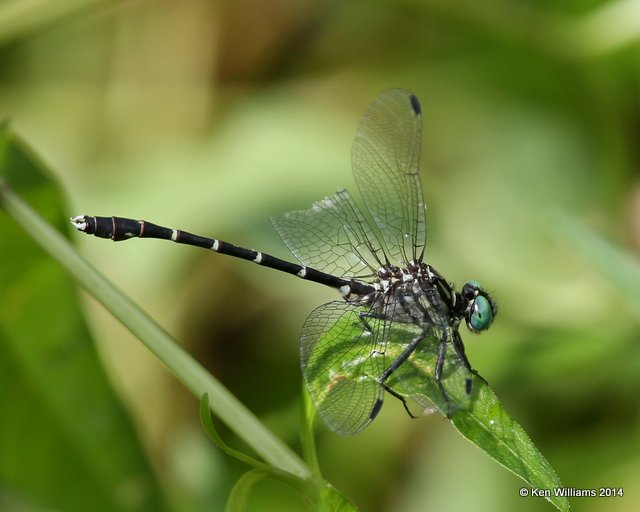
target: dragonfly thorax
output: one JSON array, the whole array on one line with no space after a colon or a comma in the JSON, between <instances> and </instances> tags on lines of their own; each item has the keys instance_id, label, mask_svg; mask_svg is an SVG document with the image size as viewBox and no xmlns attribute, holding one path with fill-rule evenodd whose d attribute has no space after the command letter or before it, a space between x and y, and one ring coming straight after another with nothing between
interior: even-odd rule
<instances>
[{"instance_id":1,"label":"dragonfly thorax","mask_svg":"<svg viewBox=\"0 0 640 512\"><path fill-rule=\"evenodd\" d=\"M377 271L377 280L372 284L379 295L414 295L431 294L442 295L442 301L452 309L456 301L456 294L451 285L445 281L435 269L421 261L411 260L404 269L387 263ZM435 299L437 303L440 299Z\"/></svg>"},{"instance_id":2,"label":"dragonfly thorax","mask_svg":"<svg viewBox=\"0 0 640 512\"><path fill-rule=\"evenodd\" d=\"M377 283L382 291L385 291L391 287L395 286L399 283L410 283L415 281L419 281L423 279L432 280L435 276L439 276L431 266L420 261L418 262L411 260L405 268L401 268L390 264L386 264L377 271Z\"/></svg>"}]
</instances>

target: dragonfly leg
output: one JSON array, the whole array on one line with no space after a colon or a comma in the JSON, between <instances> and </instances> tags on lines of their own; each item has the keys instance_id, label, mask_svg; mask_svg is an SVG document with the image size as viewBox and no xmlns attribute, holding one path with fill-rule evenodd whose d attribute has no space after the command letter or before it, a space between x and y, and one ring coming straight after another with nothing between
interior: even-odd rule
<instances>
[{"instance_id":1,"label":"dragonfly leg","mask_svg":"<svg viewBox=\"0 0 640 512\"><path fill-rule=\"evenodd\" d=\"M382 387L390 394L401 401L408 415L413 419L419 418L413 414L409 408L407 401L405 398L390 387L385 383L381 382Z\"/></svg>"},{"instance_id":2,"label":"dragonfly leg","mask_svg":"<svg viewBox=\"0 0 640 512\"><path fill-rule=\"evenodd\" d=\"M439 343L437 359L435 369L435 380L441 393L445 403L447 416L448 418L452 409L450 399L442 383L442 373L443 371L446 353L447 336L444 332Z\"/></svg>"},{"instance_id":3,"label":"dragonfly leg","mask_svg":"<svg viewBox=\"0 0 640 512\"><path fill-rule=\"evenodd\" d=\"M370 312L360 312L358 315L360 320L366 328L368 332L372 332L372 328L369 324L367 320L368 318L373 319L383 320L387 320L388 318L387 316L381 313L377 313L368 311Z\"/></svg>"},{"instance_id":4,"label":"dragonfly leg","mask_svg":"<svg viewBox=\"0 0 640 512\"><path fill-rule=\"evenodd\" d=\"M386 320L389 318L387 316L381 313L377 313L368 311L370 312L360 312L358 316L360 321L361 321L368 333L372 333L373 329L367 320L368 319ZM376 348L373 352L380 355L384 355L385 353L384 347L381 351Z\"/></svg>"},{"instance_id":5,"label":"dragonfly leg","mask_svg":"<svg viewBox=\"0 0 640 512\"><path fill-rule=\"evenodd\" d=\"M417 418L410 410L406 400L404 397L387 385L385 381L390 377L392 373L400 367L408 358L425 338L425 334L423 333L417 336L411 341L400 355L391 364L383 373L378 380L378 381L383 388L393 396L402 402L405 409L411 418Z\"/></svg>"},{"instance_id":6,"label":"dragonfly leg","mask_svg":"<svg viewBox=\"0 0 640 512\"><path fill-rule=\"evenodd\" d=\"M458 332L454 332L453 341L453 345L455 349L457 354L462 361L466 369L471 373L481 379L484 383L488 385L488 383L476 370L472 368L468 359L466 355L464 345L460 336ZM466 391L469 396L471 394L472 386L472 379L468 377L466 384Z\"/></svg>"}]
</instances>

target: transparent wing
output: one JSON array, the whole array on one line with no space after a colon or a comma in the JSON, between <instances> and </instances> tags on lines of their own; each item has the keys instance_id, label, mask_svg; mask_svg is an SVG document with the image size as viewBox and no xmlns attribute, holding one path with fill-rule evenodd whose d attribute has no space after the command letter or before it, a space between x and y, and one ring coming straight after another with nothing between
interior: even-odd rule
<instances>
[{"instance_id":1,"label":"transparent wing","mask_svg":"<svg viewBox=\"0 0 640 512\"><path fill-rule=\"evenodd\" d=\"M310 209L290 212L281 217L271 219L274 226L288 248L302 264L324 272L343 277L366 279L375 275L385 259L379 242L347 190L340 190L335 194L313 204Z\"/></svg>"},{"instance_id":2,"label":"transparent wing","mask_svg":"<svg viewBox=\"0 0 640 512\"><path fill-rule=\"evenodd\" d=\"M365 428L373 419L381 407L384 393L378 379L386 367L385 338L387 331L384 320L373 313L370 307L338 301L334 301L319 307L311 313L304 324L301 339L301 366L306 385L319 414L333 431L340 434L354 434Z\"/></svg>"},{"instance_id":3,"label":"transparent wing","mask_svg":"<svg viewBox=\"0 0 640 512\"><path fill-rule=\"evenodd\" d=\"M332 430L340 434L354 434L362 430L375 418L383 403L384 389L379 380L383 373L401 357L410 342L423 332L421 327L403 317L399 301L388 300L373 307L340 301L331 302L319 307L310 314L304 325L301 338L301 366L307 388L319 414ZM450 415L461 409L467 409L480 379L470 372L455 349L453 337L458 334L449 329L444 331L434 326L428 326L421 343L387 378L385 385L399 395L418 404L423 414L439 411L446 415ZM446 335L446 348L440 385L434 378L441 338ZM473 381L472 394L467 393Z\"/></svg>"},{"instance_id":4,"label":"transparent wing","mask_svg":"<svg viewBox=\"0 0 640 512\"><path fill-rule=\"evenodd\" d=\"M381 233L388 252L398 263L421 259L426 241L425 214L425 205L419 177L419 158L422 126L421 111L418 99L411 92L401 89L390 89L380 94L361 120L352 147L352 164L354 177L369 211Z\"/></svg>"}]
</instances>

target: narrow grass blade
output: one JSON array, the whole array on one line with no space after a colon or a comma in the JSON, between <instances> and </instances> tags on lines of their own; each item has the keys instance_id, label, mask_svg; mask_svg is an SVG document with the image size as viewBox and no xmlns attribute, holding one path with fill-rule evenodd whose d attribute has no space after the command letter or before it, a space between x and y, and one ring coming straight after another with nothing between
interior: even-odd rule
<instances>
[{"instance_id":1,"label":"narrow grass blade","mask_svg":"<svg viewBox=\"0 0 640 512\"><path fill-rule=\"evenodd\" d=\"M79 255L75 249L11 188L9 183L3 180L0 184L0 205L13 219L46 252L72 275L76 281L100 302L155 354L174 374L180 381L198 397L207 392L211 398L212 410L271 465L304 478L310 477L310 470L293 451L264 427L258 419L208 372L176 343L161 327ZM22 144L4 130L4 138L11 144ZM21 180L27 179L22 175Z\"/></svg>"}]
</instances>

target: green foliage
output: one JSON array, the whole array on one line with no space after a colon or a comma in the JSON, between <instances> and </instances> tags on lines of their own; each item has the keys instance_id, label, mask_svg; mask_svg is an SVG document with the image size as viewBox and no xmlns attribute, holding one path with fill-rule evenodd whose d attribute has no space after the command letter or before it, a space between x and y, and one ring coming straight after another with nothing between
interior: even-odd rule
<instances>
[{"instance_id":1,"label":"green foliage","mask_svg":"<svg viewBox=\"0 0 640 512\"><path fill-rule=\"evenodd\" d=\"M26 251L16 251L15 266L4 277L6 295L2 298L3 326L0 349L8 351L2 376L8 379L6 387L16 393L7 397L5 416L14 420L3 422L0 443L5 447L0 476L12 487L23 490L31 499L58 504L66 510L80 510L94 499L100 499L105 510L162 509L161 502L156 502L160 492L150 493L153 482L129 423L123 415L107 384L81 318L74 289L55 261L68 270L128 327L194 392L202 391L201 416L204 429L221 450L255 468L239 479L230 496L227 511L243 510L250 491L257 482L267 478L279 481L303 494L324 511L355 510L335 490L311 474L301 461L262 426L256 418L152 321L84 262L52 228L14 192L9 182L17 172L20 176L17 184L29 183L28 195L41 190L50 193L53 188L41 173L41 164L33 160L5 127L0 136L0 204L9 215L2 218L6 236L25 241ZM227 446L214 429L208 407L226 420L231 427L272 464L267 464ZM48 460L54 467L64 462L68 471L55 473L56 478L50 478L45 466L34 456L34 466L20 464L24 453L22 445L32 444L37 452L45 447ZM34 250L32 241L25 239L9 216L26 230L54 259ZM97 480L95 487L88 485L80 492L68 493L70 486L89 477ZM22 288L12 283L14 279L26 286L35 296L15 295ZM65 300L56 300L54 309L48 306L52 297L59 298L63 292ZM37 317L42 323L27 322L26 315ZM38 261L28 264L33 252L39 255ZM209 393L218 401L209 405ZM43 471L41 480L32 477Z\"/></svg>"},{"instance_id":2,"label":"green foliage","mask_svg":"<svg viewBox=\"0 0 640 512\"><path fill-rule=\"evenodd\" d=\"M386 382L389 386L406 398L417 402L425 413L439 411L447 415L461 434L496 461L520 477L531 487L551 490L550 500L559 510L568 510L569 504L567 498L554 496L554 489L563 486L553 469L531 441L522 427L506 412L489 386L480 378L474 375L471 397L466 393L466 379L470 376L459 362L453 346L448 346L443 371L442 384L450 401L446 403L434 377L434 370L438 354L438 340L432 337L424 340L408 360L395 371ZM367 394L361 388L345 392L343 382L357 382L351 388L366 382L375 390L378 369L374 367L376 358L362 358L361 353L369 353L372 347L363 345L362 326L357 309L351 314L342 316L314 346L312 358L314 364L306 368L306 375L321 415L326 415L331 422L342 414L362 408L365 418L368 405L362 397ZM407 345L419 332L414 324L391 323L389 337L385 352L388 362L397 359ZM359 397L361 402L345 405L346 400L336 400L336 393ZM317 372L318 367L326 368L328 360L334 364L331 371ZM340 358L335 357L336 353L342 354Z\"/></svg>"},{"instance_id":3,"label":"green foliage","mask_svg":"<svg viewBox=\"0 0 640 512\"><path fill-rule=\"evenodd\" d=\"M506 412L489 386L479 378L474 377L474 392L468 408L460 409L451 415L451 421L461 434L502 465L520 477L532 488L541 489L550 491L550 495L547 499L560 510L565 511L570 508L568 498L555 496L555 490L562 487L562 483L551 466L535 446L521 426Z\"/></svg>"},{"instance_id":4,"label":"green foliage","mask_svg":"<svg viewBox=\"0 0 640 512\"><path fill-rule=\"evenodd\" d=\"M309 504L315 504L318 511L333 512L344 512L357 510L354 505L350 503L330 485L322 480L322 476L318 473L313 477L305 480L297 476L264 463L247 454L234 449L227 445L216 431L211 417L207 393L200 400L200 415L202 424L209 437L222 451L244 463L250 465L253 469L244 474L235 484L227 502L226 512L241 512L249 510L247 504L254 485L262 480L269 479L278 481L288 486L306 498ZM314 414L304 407L305 416L312 418ZM307 452L315 461L315 452L311 454ZM310 412L310 416L307 416L306 412Z\"/></svg>"}]
</instances>

